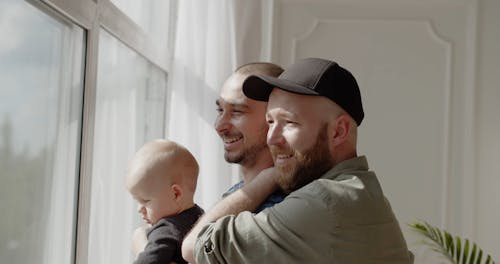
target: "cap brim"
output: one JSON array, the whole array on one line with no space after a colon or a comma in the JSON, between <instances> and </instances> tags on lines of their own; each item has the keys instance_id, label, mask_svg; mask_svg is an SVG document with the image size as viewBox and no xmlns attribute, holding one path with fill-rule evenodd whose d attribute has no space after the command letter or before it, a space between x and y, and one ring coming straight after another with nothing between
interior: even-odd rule
<instances>
[{"instance_id":1,"label":"cap brim","mask_svg":"<svg viewBox=\"0 0 500 264\"><path fill-rule=\"evenodd\" d=\"M274 88L279 88L286 91L299 94L310 95L319 95L316 92L310 89L292 82L286 80L268 76L258 75L251 75L244 80L242 87L243 93L249 98L260 101L268 101L270 94Z\"/></svg>"}]
</instances>

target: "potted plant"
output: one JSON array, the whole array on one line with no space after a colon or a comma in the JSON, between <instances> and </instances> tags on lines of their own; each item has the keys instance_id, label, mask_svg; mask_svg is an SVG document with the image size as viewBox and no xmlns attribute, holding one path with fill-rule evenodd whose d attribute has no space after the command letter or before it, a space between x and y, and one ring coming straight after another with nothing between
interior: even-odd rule
<instances>
[{"instance_id":1,"label":"potted plant","mask_svg":"<svg viewBox=\"0 0 500 264\"><path fill-rule=\"evenodd\" d=\"M495 263L489 254L487 254L473 242L469 241L469 239L463 239L457 236L453 236L446 231L433 226L424 221L418 221L408 225L411 229L424 236L427 241L425 244L429 245L433 250L445 256L451 263L462 264L491 264Z\"/></svg>"}]
</instances>

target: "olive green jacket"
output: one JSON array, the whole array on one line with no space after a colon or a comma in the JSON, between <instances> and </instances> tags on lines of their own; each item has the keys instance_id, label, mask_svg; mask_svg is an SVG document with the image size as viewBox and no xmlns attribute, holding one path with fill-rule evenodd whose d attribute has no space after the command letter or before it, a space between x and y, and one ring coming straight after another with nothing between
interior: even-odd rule
<instances>
[{"instance_id":1,"label":"olive green jacket","mask_svg":"<svg viewBox=\"0 0 500 264\"><path fill-rule=\"evenodd\" d=\"M341 263L347 264L374 263L386 264L399 263L413 263L413 255L408 249L399 225L374 173L368 170L368 165L365 157L358 157L340 163L326 173L322 177L291 193L280 203L268 208L257 214L243 212L235 216L226 216L204 227L198 237L195 247L195 255L197 263Z\"/></svg>"}]
</instances>

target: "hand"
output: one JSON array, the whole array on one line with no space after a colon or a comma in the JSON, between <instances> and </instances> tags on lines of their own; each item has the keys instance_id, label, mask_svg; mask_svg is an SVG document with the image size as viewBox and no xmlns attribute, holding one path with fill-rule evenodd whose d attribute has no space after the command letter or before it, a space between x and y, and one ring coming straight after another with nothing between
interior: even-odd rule
<instances>
[{"instance_id":1,"label":"hand","mask_svg":"<svg viewBox=\"0 0 500 264\"><path fill-rule=\"evenodd\" d=\"M135 230L132 237L132 245L131 247L133 255L136 256L143 251L148 241L147 240L146 232L148 227L150 227L148 225L144 225L135 229Z\"/></svg>"}]
</instances>

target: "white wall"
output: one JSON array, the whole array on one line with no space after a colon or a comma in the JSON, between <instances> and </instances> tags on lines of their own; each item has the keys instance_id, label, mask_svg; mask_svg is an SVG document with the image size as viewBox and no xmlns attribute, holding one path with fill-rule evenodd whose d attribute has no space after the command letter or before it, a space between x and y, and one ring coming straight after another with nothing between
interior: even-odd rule
<instances>
[{"instance_id":1,"label":"white wall","mask_svg":"<svg viewBox=\"0 0 500 264\"><path fill-rule=\"evenodd\" d=\"M497 263L500 259L500 229L498 225L500 221L500 193L498 189L500 185L500 63L500 1L493 0L480 1L479 16L478 56L477 73L478 78L477 87L477 113L476 118L477 154L477 174L475 178L477 182L477 202L475 210L470 212L477 215L476 222L477 240L485 249L494 254Z\"/></svg>"},{"instance_id":2,"label":"white wall","mask_svg":"<svg viewBox=\"0 0 500 264\"><path fill-rule=\"evenodd\" d=\"M268 28L272 30L271 60L286 66L301 57L320 57L334 59L352 71L360 83L366 114L365 120L360 129L359 153L367 155L372 169L376 172L404 230L408 243L417 256L417 263L433 263L437 261L415 244L417 238L406 228L406 224L417 219L422 219L462 236L471 238L496 258L500 259L500 230L496 225L500 218L500 194L495 190L500 184L500 115L500 0L466 0L386 0L382 1L364 0L349 1L331 0L277 0L268 6L274 10Z\"/></svg>"}]
</instances>

